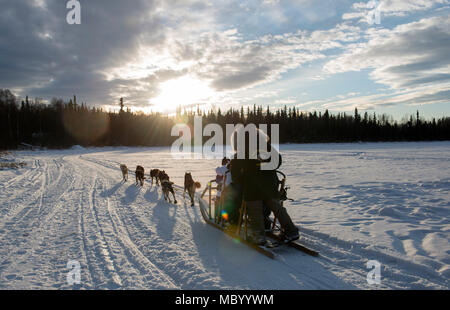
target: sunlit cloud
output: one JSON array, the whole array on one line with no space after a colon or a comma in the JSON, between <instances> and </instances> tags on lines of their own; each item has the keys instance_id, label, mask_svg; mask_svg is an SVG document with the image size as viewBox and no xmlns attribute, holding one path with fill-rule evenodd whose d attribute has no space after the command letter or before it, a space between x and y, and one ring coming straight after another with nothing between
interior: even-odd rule
<instances>
[{"instance_id":1,"label":"sunlit cloud","mask_svg":"<svg viewBox=\"0 0 450 310\"><path fill-rule=\"evenodd\" d=\"M0 15L0 82L3 87L17 90L19 96L29 95L49 100L53 97L67 98L77 94L80 99L88 104L117 109L118 98L123 98L127 107L137 111L163 111L171 114L178 106L192 107L196 105L209 108L250 106L256 104L279 106L325 108L335 100L340 101L332 108L345 110L357 104L356 97L362 99L361 108L381 107L383 99L390 98L387 104L404 105L444 102L450 77L449 46L449 0L381 0L382 21L389 19L388 23L371 27L365 22L369 1L354 2L325 0L319 3L310 0L288 1L269 0L259 1L159 1L135 0L132 4L119 0L110 0L107 5L100 1L83 2L84 22L76 28L64 23L65 3L56 0L10 1ZM329 84L331 79L345 72L367 72L364 79L352 81L352 89L340 89ZM374 98L359 92L358 86L370 84ZM328 90L328 98L323 98L323 88Z\"/></svg>"},{"instance_id":2,"label":"sunlit cloud","mask_svg":"<svg viewBox=\"0 0 450 310\"><path fill-rule=\"evenodd\" d=\"M450 79L450 23L448 17L434 17L398 26L391 30L372 30L367 33L368 42L348 46L345 53L325 64L324 69L325 73L334 74L351 71L360 71L366 69L371 69L369 77L376 82L387 86L398 93L395 97L382 101L368 100L368 106L402 104L425 104L449 102L448 87Z\"/></svg>"}]
</instances>

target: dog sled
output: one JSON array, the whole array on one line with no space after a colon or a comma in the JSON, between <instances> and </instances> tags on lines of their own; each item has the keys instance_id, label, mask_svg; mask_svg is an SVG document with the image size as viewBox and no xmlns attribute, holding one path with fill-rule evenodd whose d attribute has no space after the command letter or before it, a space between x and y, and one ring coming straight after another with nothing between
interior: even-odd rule
<instances>
[{"instance_id":1,"label":"dog sled","mask_svg":"<svg viewBox=\"0 0 450 310\"><path fill-rule=\"evenodd\" d=\"M306 254L313 256L319 256L318 252L304 246L298 240L285 243L281 228L276 217L272 216L270 230L266 232L266 237L269 241L267 245L261 246L248 241L249 232L248 227L248 216L246 210L246 205L243 200L239 209L239 217L237 227L227 227L223 215L223 204L217 203L215 194L219 188L216 180L210 180L198 200L201 214L205 222L215 228L220 230L235 240L243 244L272 259L275 258L274 248L285 245L296 249ZM282 204L288 200L292 200L287 197L287 190L290 188L286 186L286 175L277 169L277 174L281 175L281 181L279 182L280 202Z\"/></svg>"}]
</instances>

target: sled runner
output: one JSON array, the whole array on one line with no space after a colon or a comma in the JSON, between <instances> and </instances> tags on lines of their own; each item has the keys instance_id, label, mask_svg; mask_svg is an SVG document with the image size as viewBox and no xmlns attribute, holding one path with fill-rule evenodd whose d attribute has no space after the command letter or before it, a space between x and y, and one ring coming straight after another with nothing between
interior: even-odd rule
<instances>
[{"instance_id":1,"label":"sled runner","mask_svg":"<svg viewBox=\"0 0 450 310\"><path fill-rule=\"evenodd\" d=\"M230 229L226 227L222 215L222 204L218 203L213 206L213 192L218 188L212 184L217 181L211 180L207 185L199 199L199 205L202 216L205 222L227 234L234 239L271 258L274 259L275 255L271 248L283 245L286 245L301 251L312 256L319 256L318 252L308 248L303 245L298 241L286 242L281 231L281 229L277 224L276 216L272 221L271 230L265 234L268 242L265 246L261 246L248 241L248 218L246 210L246 205L243 201L239 210L239 221L237 227L234 229ZM282 181L280 183L280 201L282 205L285 200L292 200L287 197L286 177L284 173L277 171L282 177Z\"/></svg>"},{"instance_id":2,"label":"sled runner","mask_svg":"<svg viewBox=\"0 0 450 310\"><path fill-rule=\"evenodd\" d=\"M215 222L207 211L209 209L207 204L205 200L199 197L199 205L202 216L206 223L214 227L215 228L220 230L229 236L233 239L243 244L272 259L275 259L275 254L270 250L262 246L257 245L249 242L240 236L236 234L230 230L225 229L225 227L216 223Z\"/></svg>"}]
</instances>

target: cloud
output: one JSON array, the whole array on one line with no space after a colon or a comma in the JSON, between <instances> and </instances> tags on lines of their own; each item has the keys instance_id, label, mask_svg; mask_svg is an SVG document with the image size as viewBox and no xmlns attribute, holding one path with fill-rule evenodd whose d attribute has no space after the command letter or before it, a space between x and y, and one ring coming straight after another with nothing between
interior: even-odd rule
<instances>
[{"instance_id":1,"label":"cloud","mask_svg":"<svg viewBox=\"0 0 450 310\"><path fill-rule=\"evenodd\" d=\"M200 82L214 91L215 104L250 104L258 100L256 92L264 90L265 86L307 66L326 61L324 68L305 78L307 83L321 83L330 75L342 72L368 70L374 82L390 86L390 92L398 95L398 102L410 95L417 103L424 102L427 95L437 101L447 94L445 88L450 78L448 59L450 41L448 16L430 18L388 29L376 28L363 30L351 20L365 17L366 2L356 2L341 24L312 25L309 18L305 28L300 30L297 13L301 7L305 15L333 15L349 3L326 1L319 4L309 0L290 2L274 0L242 2L236 1L223 2L188 0L161 1L136 0L131 3L120 0L80 0L82 8L82 25L67 26L65 0L8 1L0 12L0 85L34 97L67 97L77 94L79 99L89 104L112 105L124 96L128 107L147 107L161 92L161 88L168 81L188 77ZM443 0L412 1L383 1L383 12L392 15L428 9L447 2ZM295 105L292 92L284 98L275 98L273 102ZM367 106L381 102L375 98L367 98ZM422 86L436 87L436 92L426 89ZM319 5L319 9L313 10L312 5Z\"/></svg>"},{"instance_id":2,"label":"cloud","mask_svg":"<svg viewBox=\"0 0 450 310\"><path fill-rule=\"evenodd\" d=\"M292 69L299 68L304 64L327 57L321 52L336 48L341 48L344 42L351 42L357 40L359 28L341 25L326 31L315 31L311 32L301 31L279 35L266 35L253 40L243 40L235 30L221 33L207 33L199 40L189 45L191 54L199 55L195 64L188 70L203 78L211 81L211 86L218 91L244 89L276 80L284 73Z\"/></svg>"},{"instance_id":3,"label":"cloud","mask_svg":"<svg viewBox=\"0 0 450 310\"><path fill-rule=\"evenodd\" d=\"M367 34L368 42L349 45L345 53L325 64L324 71L330 74L368 69L373 70L369 76L378 83L387 85L394 89L419 87L424 84L445 82L449 80L450 68L449 60L450 50L450 20L447 16L424 19L415 22L398 26L392 30L380 29L370 29Z\"/></svg>"},{"instance_id":4,"label":"cloud","mask_svg":"<svg viewBox=\"0 0 450 310\"><path fill-rule=\"evenodd\" d=\"M68 26L64 19L67 12L64 1L53 0L43 1L10 1L0 13L0 82L2 86L22 90L22 95L28 94L40 97L67 97L75 93L91 104L105 104L117 101L119 97L125 97L129 105L142 106L159 94L159 85L169 79L189 74L205 81L217 92L242 90L279 79L282 74L303 64L326 57L321 52L334 48L341 48L343 43L354 40L355 28L341 25L329 30L308 32L304 31L287 32L281 35L265 35L245 40L237 28L224 28L217 16L227 11L223 6L200 1L155 1L137 0L131 5L121 0L111 0L107 2L97 0L81 1L82 15L82 25ZM264 4L269 7L281 5L276 1ZM238 8L230 5L229 10Z\"/></svg>"},{"instance_id":5,"label":"cloud","mask_svg":"<svg viewBox=\"0 0 450 310\"><path fill-rule=\"evenodd\" d=\"M345 12L342 17L344 20L359 19L360 22L368 22L367 17L370 11L376 10L380 13L382 18L391 16L402 17L417 12L429 10L439 5L446 5L450 3L450 0L417 0L413 1L409 0L372 0L365 2L357 2L352 5L352 12Z\"/></svg>"},{"instance_id":6,"label":"cloud","mask_svg":"<svg viewBox=\"0 0 450 310\"><path fill-rule=\"evenodd\" d=\"M230 70L230 72L222 72L224 76L220 78L220 72L213 82L212 86L217 90L239 89L248 86L253 85L259 82L264 81L270 76L271 70L270 66L256 66L247 70L244 68L240 68L236 73L235 70Z\"/></svg>"},{"instance_id":7,"label":"cloud","mask_svg":"<svg viewBox=\"0 0 450 310\"><path fill-rule=\"evenodd\" d=\"M45 97L58 96L70 96L74 93L83 94L83 97L96 102L111 99L109 95L118 83L107 83L100 72L106 68L126 62L132 58L139 43L139 35L141 28L152 28L151 39L156 43L164 40L158 21L149 14L155 6L151 1L137 0L131 5L119 0L110 0L107 4L103 1L81 1L82 11L82 25L70 26L65 21L67 12L65 1L49 0L47 1L15 1L3 4L0 14L0 84L4 87L21 89L33 96Z\"/></svg>"},{"instance_id":8,"label":"cloud","mask_svg":"<svg viewBox=\"0 0 450 310\"><path fill-rule=\"evenodd\" d=\"M329 30L301 31L296 29L280 34L265 34L249 37L243 32L243 27L230 27L223 18L242 14L241 1L232 1L228 5L191 0L161 1L135 0L131 5L121 0L111 0L106 3L99 0L80 0L82 11L82 25L68 26L64 19L67 12L64 0L10 2L0 13L0 83L5 87L22 90L20 94L48 98L53 96L66 97L76 94L89 104L106 105L124 97L128 105L139 107L145 106L160 93L160 87L165 81L187 75L205 82L223 99L222 95L244 90L280 79L284 73L316 60L325 59L325 51L341 48L359 38L359 28L341 24ZM255 18L258 25L264 20L279 23L290 6L277 1L267 1L263 3L249 3L245 5L258 9L255 16L251 11L244 14L246 18ZM297 4L311 6L310 1L301 1Z\"/></svg>"},{"instance_id":9,"label":"cloud","mask_svg":"<svg viewBox=\"0 0 450 310\"><path fill-rule=\"evenodd\" d=\"M413 1L405 0L382 0L380 8L381 12L386 16L391 16L389 15L398 16L403 16L407 14L412 12L428 10L432 8L437 5L447 4L450 2L447 0L417 0Z\"/></svg>"},{"instance_id":10,"label":"cloud","mask_svg":"<svg viewBox=\"0 0 450 310\"><path fill-rule=\"evenodd\" d=\"M339 95L331 98L307 101L296 107L311 106L321 109L328 109L332 111L346 111L350 112L357 108L361 111L368 110L373 110L386 107L398 106L402 105L407 106L421 106L440 103L448 103L450 96L450 83L442 83L439 88L434 87L434 85L427 85L413 89L407 89L391 91L387 90L375 93L363 95L359 93L351 93Z\"/></svg>"},{"instance_id":11,"label":"cloud","mask_svg":"<svg viewBox=\"0 0 450 310\"><path fill-rule=\"evenodd\" d=\"M234 28L221 31L214 29L200 33L187 33L183 32L182 36L173 32L164 43L163 47L154 47L144 41L140 49L145 51L140 60L133 60L122 67L110 70L111 80L118 77L117 72L123 73L131 70L135 74L141 71L137 68L144 68L141 78L152 74L156 71L165 68L186 74L208 83L212 89L219 93L225 93L229 95L233 92L244 90L280 79L283 73L293 69L299 68L304 64L327 57L322 53L331 49L342 48L345 43L352 42L360 38L358 26L338 25L330 30L311 31L299 31L287 33L280 35L266 35L253 39L244 39L240 33ZM152 65L148 65L150 58ZM222 95L215 98L223 98Z\"/></svg>"},{"instance_id":12,"label":"cloud","mask_svg":"<svg viewBox=\"0 0 450 310\"><path fill-rule=\"evenodd\" d=\"M339 100L325 101L321 102L324 108L329 108L350 110L354 107L372 109L378 106L407 105L419 105L435 103L449 102L450 68L449 58L450 52L450 20L447 16L427 18L414 22L397 26L391 30L374 28L367 30L365 37L367 41L348 45L344 53L327 62L322 69L327 74L334 74L352 71L369 70L369 77L377 83L387 85L389 89L370 96L361 96Z\"/></svg>"}]
</instances>

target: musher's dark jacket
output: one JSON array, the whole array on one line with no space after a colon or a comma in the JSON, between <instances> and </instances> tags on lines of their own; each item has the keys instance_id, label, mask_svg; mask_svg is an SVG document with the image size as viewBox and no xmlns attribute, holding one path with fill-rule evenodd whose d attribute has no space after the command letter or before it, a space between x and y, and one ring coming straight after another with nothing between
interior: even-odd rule
<instances>
[{"instance_id":1,"label":"musher's dark jacket","mask_svg":"<svg viewBox=\"0 0 450 310\"><path fill-rule=\"evenodd\" d=\"M238 185L243 191L243 201L257 201L273 199L279 199L279 180L277 176L276 170L261 170L261 160L257 159L232 159L230 164L231 168L230 170L232 178L232 183ZM280 157L278 168L281 164L281 154Z\"/></svg>"}]
</instances>

